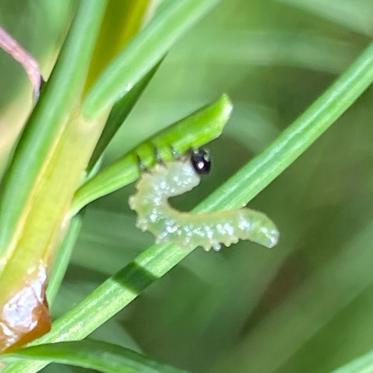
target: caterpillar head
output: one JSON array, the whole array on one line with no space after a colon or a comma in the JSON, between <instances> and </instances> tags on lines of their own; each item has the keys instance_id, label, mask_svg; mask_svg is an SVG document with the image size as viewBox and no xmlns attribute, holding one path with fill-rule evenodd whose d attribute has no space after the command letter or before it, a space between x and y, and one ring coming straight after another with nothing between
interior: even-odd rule
<instances>
[{"instance_id":1,"label":"caterpillar head","mask_svg":"<svg viewBox=\"0 0 373 373\"><path fill-rule=\"evenodd\" d=\"M164 197L166 195L170 197L184 193L192 189L200 183L201 175L208 173L211 167L209 152L204 149L191 150L187 155L180 156L176 155L175 159L167 162L161 160L148 172L144 173L137 184L137 189L141 191L142 195L152 193L150 200L155 201L158 199L154 196ZM129 204L133 205L135 202L132 197Z\"/></svg>"},{"instance_id":2,"label":"caterpillar head","mask_svg":"<svg viewBox=\"0 0 373 373\"><path fill-rule=\"evenodd\" d=\"M155 172L160 177L153 177L153 188L155 184L154 181L162 179L165 183L160 184L164 193L165 192L170 196L175 196L187 192L199 184L202 174L206 174L210 169L211 163L208 151L203 149L200 149L192 151L188 154L177 159L176 160L157 165L153 171L153 176ZM163 171L159 172L158 173L158 169Z\"/></svg>"},{"instance_id":3,"label":"caterpillar head","mask_svg":"<svg viewBox=\"0 0 373 373\"><path fill-rule=\"evenodd\" d=\"M200 149L192 150L190 157L191 162L194 169L196 173L200 175L209 173L211 166L211 160L210 155L207 149L201 148Z\"/></svg>"}]
</instances>

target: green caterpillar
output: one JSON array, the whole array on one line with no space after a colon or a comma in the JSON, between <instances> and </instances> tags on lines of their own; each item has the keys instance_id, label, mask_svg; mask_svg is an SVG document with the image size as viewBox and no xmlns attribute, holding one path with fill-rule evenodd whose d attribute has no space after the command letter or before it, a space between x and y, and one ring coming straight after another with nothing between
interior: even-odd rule
<instances>
[{"instance_id":1,"label":"green caterpillar","mask_svg":"<svg viewBox=\"0 0 373 373\"><path fill-rule=\"evenodd\" d=\"M129 198L130 207L138 213L137 226L141 229L150 231L156 238L157 243L171 242L182 248L192 248L200 246L207 250L213 249L217 251L221 248L221 244L229 246L233 243L237 243L239 239L247 239L270 248L277 244L279 237L279 233L273 222L262 213L246 208L224 211L204 213L180 212L169 205L168 199L191 190L200 183L201 175L209 172L211 163L208 152L203 149L191 152L190 156L186 156L167 162L159 162L149 171L144 172L136 185L137 193Z\"/></svg>"}]
</instances>

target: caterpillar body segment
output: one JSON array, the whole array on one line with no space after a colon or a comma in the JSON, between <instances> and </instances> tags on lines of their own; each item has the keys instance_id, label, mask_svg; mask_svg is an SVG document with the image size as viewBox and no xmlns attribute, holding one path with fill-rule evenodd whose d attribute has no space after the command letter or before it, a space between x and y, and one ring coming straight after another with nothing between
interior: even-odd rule
<instances>
[{"instance_id":1,"label":"caterpillar body segment","mask_svg":"<svg viewBox=\"0 0 373 373\"><path fill-rule=\"evenodd\" d=\"M272 221L260 212L245 208L232 210L204 213L181 212L170 206L168 199L191 190L200 183L200 174L206 173L211 166L206 151L201 150L193 153L191 157L185 157L175 160L156 164L150 171L143 173L136 187L137 191L129 200L130 207L138 213L137 226L141 229L150 231L156 238L157 243L171 242L182 248L193 248L201 245L205 250L219 250L222 244L229 246L233 243L237 243L239 239L246 239L271 248L277 243L279 236L278 230Z\"/></svg>"}]
</instances>

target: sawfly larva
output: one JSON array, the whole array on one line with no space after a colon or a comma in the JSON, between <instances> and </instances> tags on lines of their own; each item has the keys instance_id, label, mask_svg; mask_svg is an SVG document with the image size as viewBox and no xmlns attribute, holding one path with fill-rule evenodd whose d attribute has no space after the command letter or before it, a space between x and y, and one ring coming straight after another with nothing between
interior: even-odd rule
<instances>
[{"instance_id":1,"label":"sawfly larva","mask_svg":"<svg viewBox=\"0 0 373 373\"><path fill-rule=\"evenodd\" d=\"M183 248L193 248L201 245L205 250L213 249L218 251L222 244L229 246L233 243L237 243L239 239L246 239L268 247L273 247L278 241L279 233L273 222L265 214L246 208L223 211L203 213L181 212L170 206L168 199L186 192L197 186L200 182L201 175L209 171L211 162L207 150L202 149L191 152L190 156L184 156L169 162L159 162L151 170L143 172L136 186L137 191L129 200L130 207L138 213L137 226L144 231L148 230L155 236L157 243L171 242L176 245Z\"/></svg>"}]
</instances>

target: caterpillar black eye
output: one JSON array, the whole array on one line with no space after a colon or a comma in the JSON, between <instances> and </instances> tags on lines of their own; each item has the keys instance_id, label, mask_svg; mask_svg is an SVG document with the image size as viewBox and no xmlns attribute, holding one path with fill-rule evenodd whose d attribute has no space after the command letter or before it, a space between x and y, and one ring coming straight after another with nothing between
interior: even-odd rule
<instances>
[{"instance_id":1,"label":"caterpillar black eye","mask_svg":"<svg viewBox=\"0 0 373 373\"><path fill-rule=\"evenodd\" d=\"M202 149L193 150L191 154L191 162L193 167L197 174L205 174L209 173L211 166L211 161L209 153L206 149L200 148Z\"/></svg>"}]
</instances>

